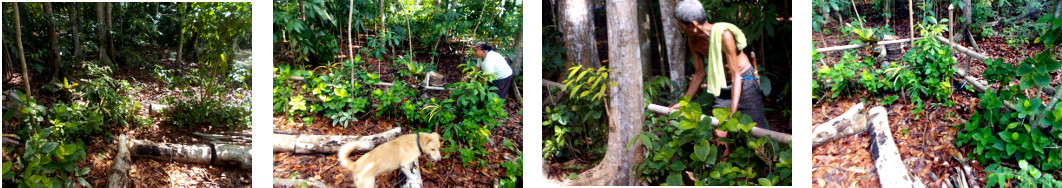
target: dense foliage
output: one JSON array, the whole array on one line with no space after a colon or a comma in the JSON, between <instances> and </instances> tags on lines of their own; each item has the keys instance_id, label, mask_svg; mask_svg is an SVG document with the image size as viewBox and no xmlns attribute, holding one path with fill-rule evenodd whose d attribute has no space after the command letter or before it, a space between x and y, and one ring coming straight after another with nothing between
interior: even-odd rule
<instances>
[{"instance_id":1,"label":"dense foliage","mask_svg":"<svg viewBox=\"0 0 1062 188\"><path fill-rule=\"evenodd\" d=\"M765 186L784 185L791 185L792 161L792 145L781 145L769 137L754 138L750 133L755 124L749 116L738 113L730 114L730 108L717 108L712 110L711 116L721 121L717 127L713 126L710 118L703 118L701 104L690 102L688 98L680 101L679 111L670 115L666 120L651 118L647 125L649 130L633 138L641 141L646 150L647 157L638 167L638 171L650 184L671 185L693 185L697 186L710 185L761 185ZM728 131L727 137L716 138L713 131L717 129ZM687 176L695 177L696 181L690 180Z\"/></svg>"},{"instance_id":2,"label":"dense foliage","mask_svg":"<svg viewBox=\"0 0 1062 188\"><path fill-rule=\"evenodd\" d=\"M912 48L903 58L903 63L896 63L881 65L877 65L875 59L871 57L862 56L855 52L845 51L840 61L830 65L823 65L814 72L816 80L813 86L816 98L821 98L817 95L825 94L833 98L845 92L858 91L853 89L859 88L872 93L887 92L903 92L915 106L913 113L922 112L929 103L924 100L934 100L946 107L954 102L948 100L952 90L950 79L955 71L952 67L957 64L951 56L952 52L948 46L930 37L914 41ZM924 36L938 35L946 30L946 25L935 24L925 25L919 25L920 31ZM883 98L883 102L890 103L897 100L898 96L892 95ZM821 58L817 52L813 52L813 56ZM946 18L943 22L947 22Z\"/></svg>"},{"instance_id":3,"label":"dense foliage","mask_svg":"<svg viewBox=\"0 0 1062 188\"><path fill-rule=\"evenodd\" d=\"M576 66L569 69L567 79L563 82L564 86L560 91L566 101L551 107L547 106L544 111L543 130L543 155L545 159L564 159L576 157L580 153L605 154L605 146L593 142L586 142L586 140L606 140L608 127L607 118L605 111L606 102L605 93L608 85L613 85L608 79L608 69L604 67L596 68L585 68L581 66Z\"/></svg>"},{"instance_id":4,"label":"dense foliage","mask_svg":"<svg viewBox=\"0 0 1062 188\"><path fill-rule=\"evenodd\" d=\"M957 127L962 128L956 139L957 146L968 146L972 148L970 156L990 166L986 170L990 172L988 179L990 184L1002 186L1006 184L1018 183L1022 186L1040 184L1056 186L1059 182L1052 177L1051 172L1056 172L1062 169L1062 150L1058 149L1062 142L1062 103L1056 102L1062 94L1056 93L1049 102L1041 100L1040 92L1041 88L1050 87L1052 79L1050 73L1062 69L1062 65L1059 61L1053 46L1060 43L1057 37L1062 35L1062 18L1044 17L1039 21L1053 24L1052 29L1044 31L1046 35L1041 39L1048 48L1035 56L1026 58L1019 65L1004 63L1003 58L985 61L986 69L983 74L990 84L997 84L1001 87L996 91L988 91L978 96L981 100L978 106L978 113L974 113L968 122ZM1002 164L1012 164L1017 161L1021 168L1018 172ZM1013 85L1009 83L1017 78L1019 84ZM1024 92L1031 89L1034 95ZM1042 175L1038 169L1048 172Z\"/></svg>"},{"instance_id":5,"label":"dense foliage","mask_svg":"<svg viewBox=\"0 0 1062 188\"><path fill-rule=\"evenodd\" d=\"M345 127L365 116L403 118L410 123L424 125L415 127L440 131L445 141L449 142L443 150L450 152L457 152L466 164L486 165L480 157L488 155L483 147L489 140L491 130L501 124L497 119L507 116L503 108L504 102L492 91L497 89L487 84L494 78L480 71L463 65L464 75L469 75L470 81L450 84L444 87L450 89L449 98L439 99L427 96L421 86L399 81L388 87L373 86L380 82L379 77L363 69L361 57L357 55L354 59L328 67L317 67L316 71L294 70L284 64L274 69L274 79L277 84L273 89L274 114L286 114L288 121L301 121L308 124L314 122L313 114L319 114L331 121L332 126L341 125Z\"/></svg>"},{"instance_id":6,"label":"dense foliage","mask_svg":"<svg viewBox=\"0 0 1062 188\"><path fill-rule=\"evenodd\" d=\"M296 64L310 63L318 65L322 62L331 62L336 54L346 54L347 49L340 47L338 43L347 43L348 28L352 27L352 37L359 39L354 43L365 47L356 52L377 59L399 55L395 50L404 50L411 41L429 48L417 49L416 53L437 56L438 44L465 38L493 42L503 49L516 48L515 37L521 32L522 12L522 0L487 1L481 0L425 1L396 0L342 1L328 2L321 0L310 1L274 1L274 27L278 29L273 32L274 41L287 41L285 48L278 53L294 55Z\"/></svg>"}]
</instances>

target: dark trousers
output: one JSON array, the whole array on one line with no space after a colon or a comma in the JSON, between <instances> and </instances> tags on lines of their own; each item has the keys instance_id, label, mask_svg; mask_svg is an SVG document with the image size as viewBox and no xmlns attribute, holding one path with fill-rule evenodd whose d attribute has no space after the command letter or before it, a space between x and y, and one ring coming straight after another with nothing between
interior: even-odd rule
<instances>
[{"instance_id":1,"label":"dark trousers","mask_svg":"<svg viewBox=\"0 0 1062 188\"><path fill-rule=\"evenodd\" d=\"M737 109L741 114L750 116L753 121L757 123L756 127L767 129L770 129L766 121L763 106L763 94L757 81L752 79L745 79L742 83L742 87L741 94ZM733 98L729 89L721 90L720 96L715 96L712 100L712 108L724 108L730 106ZM755 73L750 69L742 74L743 77L754 77ZM711 94L703 93L701 96L711 96ZM708 112L710 115L711 109L707 109L703 112Z\"/></svg>"},{"instance_id":2,"label":"dark trousers","mask_svg":"<svg viewBox=\"0 0 1062 188\"><path fill-rule=\"evenodd\" d=\"M490 85L499 89L495 91L494 91L498 96L500 98L504 100L506 99L507 91L510 89L512 76L509 76L509 77L498 79L491 81Z\"/></svg>"}]
</instances>

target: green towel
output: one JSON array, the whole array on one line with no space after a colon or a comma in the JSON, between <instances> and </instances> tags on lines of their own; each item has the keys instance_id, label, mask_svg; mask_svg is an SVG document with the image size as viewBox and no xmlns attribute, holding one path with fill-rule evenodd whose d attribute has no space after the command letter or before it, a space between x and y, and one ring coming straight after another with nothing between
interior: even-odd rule
<instances>
[{"instance_id":1,"label":"green towel","mask_svg":"<svg viewBox=\"0 0 1062 188\"><path fill-rule=\"evenodd\" d=\"M739 51L743 50L747 45L745 37L742 31L736 26L732 24L723 22L718 22L713 25L710 32L709 45L709 52L706 62L706 75L705 82L707 85L707 92L716 96L719 96L721 88L725 87L726 83L722 50L722 38L723 31L729 30L734 37L737 49Z\"/></svg>"}]
</instances>

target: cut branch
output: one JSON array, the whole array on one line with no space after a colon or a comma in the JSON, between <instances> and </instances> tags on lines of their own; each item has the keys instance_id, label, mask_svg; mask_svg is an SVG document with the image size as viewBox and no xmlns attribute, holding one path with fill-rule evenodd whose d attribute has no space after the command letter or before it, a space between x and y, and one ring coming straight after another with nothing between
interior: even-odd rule
<instances>
[{"instance_id":1,"label":"cut branch","mask_svg":"<svg viewBox=\"0 0 1062 188\"><path fill-rule=\"evenodd\" d=\"M768 135L778 142L785 144L791 142L792 136L788 134L773 131L757 127L753 127L753 129L749 132L755 137L760 138ZM648 110L661 115L668 115L677 110L671 110L667 107L662 106L654 104L649 104L647 107ZM704 115L701 116L702 119L709 118L712 126L718 126L719 122L716 118Z\"/></svg>"},{"instance_id":2,"label":"cut branch","mask_svg":"<svg viewBox=\"0 0 1062 188\"><path fill-rule=\"evenodd\" d=\"M400 134L402 128L395 128L388 131L374 135L362 136L319 135L292 135L274 134L273 149L274 153L283 152L288 152L300 154L305 154L322 153L329 154L336 153L342 145L351 142L366 142L371 143L363 145L369 147L357 148L354 151L367 151L372 149L377 145L381 144L394 139Z\"/></svg>"},{"instance_id":3,"label":"cut branch","mask_svg":"<svg viewBox=\"0 0 1062 188\"><path fill-rule=\"evenodd\" d=\"M871 109L869 113L870 126L873 130L870 133L870 152L874 157L880 183L882 187L926 187L922 183L913 179L903 162L894 140L889 126L886 108L878 106Z\"/></svg>"},{"instance_id":4,"label":"cut branch","mask_svg":"<svg viewBox=\"0 0 1062 188\"><path fill-rule=\"evenodd\" d=\"M131 158L128 145L128 138L124 135L120 135L118 141L118 150L115 156L110 169L110 173L108 179L107 187L112 188L121 188L128 187L130 179L129 174L131 163Z\"/></svg>"},{"instance_id":5,"label":"cut branch","mask_svg":"<svg viewBox=\"0 0 1062 188\"><path fill-rule=\"evenodd\" d=\"M817 125L813 128L813 147L817 147L823 144L848 136L866 132L867 128L867 121L864 104L862 103L858 103L852 107L843 114L825 123Z\"/></svg>"},{"instance_id":6,"label":"cut branch","mask_svg":"<svg viewBox=\"0 0 1062 188\"><path fill-rule=\"evenodd\" d=\"M285 178L281 179L277 178L273 178L273 185L276 187L292 188L299 187L325 188L330 188L326 184L322 182L317 180L307 179Z\"/></svg>"}]
</instances>

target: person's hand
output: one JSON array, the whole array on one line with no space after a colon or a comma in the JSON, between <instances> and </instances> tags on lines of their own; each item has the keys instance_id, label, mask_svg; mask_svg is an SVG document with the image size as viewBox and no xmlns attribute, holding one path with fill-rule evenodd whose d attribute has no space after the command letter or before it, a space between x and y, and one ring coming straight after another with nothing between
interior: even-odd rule
<instances>
[{"instance_id":1,"label":"person's hand","mask_svg":"<svg viewBox=\"0 0 1062 188\"><path fill-rule=\"evenodd\" d=\"M677 110L680 106L680 103L675 103L677 104L674 104L669 107L669 111L673 111Z\"/></svg>"},{"instance_id":2,"label":"person's hand","mask_svg":"<svg viewBox=\"0 0 1062 188\"><path fill-rule=\"evenodd\" d=\"M716 137L721 138L725 138L727 136L728 132L722 130L716 129L714 130Z\"/></svg>"}]
</instances>

